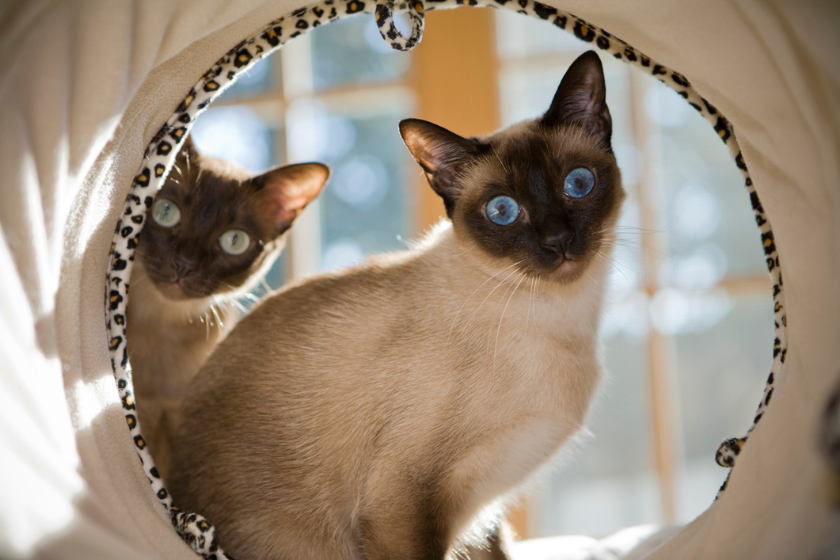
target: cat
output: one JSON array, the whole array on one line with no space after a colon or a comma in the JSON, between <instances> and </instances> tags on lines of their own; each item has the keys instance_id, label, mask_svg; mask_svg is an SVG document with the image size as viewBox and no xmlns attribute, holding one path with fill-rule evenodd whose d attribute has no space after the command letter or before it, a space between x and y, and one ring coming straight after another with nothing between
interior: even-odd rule
<instances>
[{"instance_id":1,"label":"cat","mask_svg":"<svg viewBox=\"0 0 840 560\"><path fill-rule=\"evenodd\" d=\"M263 277L283 248L285 233L302 209L319 194L329 176L329 168L317 162L273 168L256 177L232 162L218 159L199 153L188 136L170 174L153 202L147 223L138 240L135 263L130 282L130 295L127 312L127 339L139 417L144 437L160 471L166 474L170 454L170 435L177 421L177 412L190 380L216 345L240 318L236 299L251 290Z\"/></svg>"},{"instance_id":2,"label":"cat","mask_svg":"<svg viewBox=\"0 0 840 560\"><path fill-rule=\"evenodd\" d=\"M410 118L399 123L401 135L435 192L442 197L448 217L407 251L371 257L359 266L303 280L262 301L222 342L191 384L176 442L170 490L181 507L204 514L217 526L221 545L238 559L451 559L467 544L465 535L479 512L517 491L581 426L601 374L598 329L616 223L625 194L611 144L612 128L601 61L590 51L571 64L545 115L480 138L465 138L429 122ZM500 545L492 557L504 557Z\"/></svg>"}]
</instances>

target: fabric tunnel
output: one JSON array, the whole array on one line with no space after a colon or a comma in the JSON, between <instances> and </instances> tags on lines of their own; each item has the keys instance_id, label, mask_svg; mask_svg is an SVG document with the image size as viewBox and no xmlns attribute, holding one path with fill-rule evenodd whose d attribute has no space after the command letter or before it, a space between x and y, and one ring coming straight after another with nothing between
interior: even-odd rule
<instances>
[{"instance_id":1,"label":"fabric tunnel","mask_svg":"<svg viewBox=\"0 0 840 560\"><path fill-rule=\"evenodd\" d=\"M709 122L709 134L720 136L744 178L744 193L752 205L773 288L775 340L766 341L773 371L763 395L755 394L757 421L720 447L716 461L732 471L723 490L704 513L686 526L671 528L630 551L607 539L585 550L592 556L572 556L559 538L549 557L524 542L513 552L516 558L829 558L840 553L840 387L840 301L831 279L840 273L840 23L840 5L832 2L726 1L675 3L661 0L627 3L598 0L426 0L399 4L369 0L179 0L114 3L29 1L0 5L0 287L0 497L0 556L7 558L195 558L225 558L224 546L204 519L175 509L133 418L134 405L124 336L125 282L130 272L135 238L147 212L146 197L160 187L194 121L228 84L258 61L314 27L357 14L374 13L383 38L396 49L409 49L421 40L426 12L452 8L494 7L553 22L559 33L571 33L605 57L615 57L674 89ZM394 13L407 13L414 30L406 37L393 24Z\"/></svg>"}]
</instances>

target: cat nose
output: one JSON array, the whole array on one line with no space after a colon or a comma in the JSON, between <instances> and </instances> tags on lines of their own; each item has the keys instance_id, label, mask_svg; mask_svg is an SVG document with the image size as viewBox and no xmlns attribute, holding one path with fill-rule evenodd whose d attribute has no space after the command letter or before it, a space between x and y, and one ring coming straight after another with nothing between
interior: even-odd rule
<instances>
[{"instance_id":1,"label":"cat nose","mask_svg":"<svg viewBox=\"0 0 840 560\"><path fill-rule=\"evenodd\" d=\"M565 255L573 236L573 232L569 229L564 228L564 229L542 237L541 242L542 247L561 255Z\"/></svg>"},{"instance_id":2,"label":"cat nose","mask_svg":"<svg viewBox=\"0 0 840 560\"><path fill-rule=\"evenodd\" d=\"M188 260L181 258L176 258L173 262L174 267L177 277L180 278L188 275L194 271L195 267L194 263Z\"/></svg>"}]
</instances>

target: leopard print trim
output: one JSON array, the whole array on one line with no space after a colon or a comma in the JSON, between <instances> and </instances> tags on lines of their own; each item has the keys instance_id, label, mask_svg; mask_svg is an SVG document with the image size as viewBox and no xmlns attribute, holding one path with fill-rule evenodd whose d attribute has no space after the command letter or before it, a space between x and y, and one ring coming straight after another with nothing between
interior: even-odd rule
<instances>
[{"instance_id":1,"label":"leopard print trim","mask_svg":"<svg viewBox=\"0 0 840 560\"><path fill-rule=\"evenodd\" d=\"M137 415L125 336L125 313L134 252L149 209L171 166L175 156L196 117L242 72L289 40L323 24L355 14L375 12L380 33L393 48L406 51L416 45L422 35L424 11L464 6L503 8L551 22L560 29L573 33L577 38L653 76L672 88L709 122L729 150L742 173L755 216L773 286L775 337L771 372L752 425L745 436L723 442L715 458L721 466L733 468L738 455L769 404L775 381L782 372L787 350L785 302L779 258L771 227L749 174L731 124L718 110L695 91L685 76L660 64L609 33L569 13L533 0L429 0L425 10L423 0L412 0L408 3L395 4L393 0L323 0L273 21L255 35L237 44L212 66L191 89L170 118L155 135L146 150L144 160L128 193L123 214L117 224L106 278L106 323L111 361L127 424L145 472L161 504L169 514L176 530L195 552L209 559L226 560L212 525L200 515L182 512L174 506L143 439ZM408 13L413 25L412 33L407 39L394 27L394 11Z\"/></svg>"},{"instance_id":2,"label":"leopard print trim","mask_svg":"<svg viewBox=\"0 0 840 560\"><path fill-rule=\"evenodd\" d=\"M394 49L404 51L413 49L421 40L424 28L424 7L421 0L411 0L406 4L396 6L397 13L408 13L412 26L412 33L408 38L404 37L394 24L394 17L395 5L393 0L385 0L385 3L377 3L375 11L375 18L380 33L385 41Z\"/></svg>"}]
</instances>

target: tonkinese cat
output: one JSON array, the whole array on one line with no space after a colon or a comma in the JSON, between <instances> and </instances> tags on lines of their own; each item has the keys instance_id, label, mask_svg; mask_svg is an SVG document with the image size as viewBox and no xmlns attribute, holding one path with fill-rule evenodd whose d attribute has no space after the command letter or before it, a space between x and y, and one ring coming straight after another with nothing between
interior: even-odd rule
<instances>
[{"instance_id":1,"label":"tonkinese cat","mask_svg":"<svg viewBox=\"0 0 840 560\"><path fill-rule=\"evenodd\" d=\"M411 118L400 123L402 137L436 193L443 198L448 218L409 251L377 256L353 268L311 278L266 299L223 341L193 381L174 449L171 489L177 504L207 516L218 528L221 545L238 559L450 559L480 510L515 491L580 428L601 373L597 332L619 208L625 196L611 145L611 117L605 101L605 82L599 57L589 51L570 66L546 114L481 138L464 138L431 123Z\"/></svg>"},{"instance_id":2,"label":"tonkinese cat","mask_svg":"<svg viewBox=\"0 0 840 560\"><path fill-rule=\"evenodd\" d=\"M216 345L233 326L240 316L234 302L261 280L282 248L284 233L301 210L318 195L328 178L329 169L322 164L310 163L275 168L255 177L232 162L217 159L198 153L188 136L171 172L150 209L149 219L138 240L135 268L132 273L127 318L127 336L139 417L144 435L160 471L165 473L169 458L169 437L180 403L191 379Z\"/></svg>"}]
</instances>

